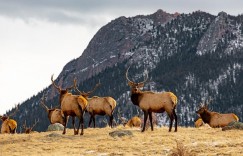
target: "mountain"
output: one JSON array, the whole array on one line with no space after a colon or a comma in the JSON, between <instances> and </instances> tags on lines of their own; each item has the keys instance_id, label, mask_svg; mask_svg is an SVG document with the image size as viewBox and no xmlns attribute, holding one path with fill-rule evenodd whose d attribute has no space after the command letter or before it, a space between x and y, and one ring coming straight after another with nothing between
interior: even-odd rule
<instances>
[{"instance_id":1,"label":"mountain","mask_svg":"<svg viewBox=\"0 0 243 156\"><path fill-rule=\"evenodd\" d=\"M177 112L180 126L192 126L193 122L197 115L195 113L200 103L211 98L210 109L223 113L234 112L242 121L243 117L243 94L241 94L243 90L243 15L231 16L224 12L220 12L217 16L212 15L206 12L198 11L188 14L170 14L158 9L158 11L150 15L140 15L133 17L120 17L110 22L99 30L92 39L80 57L71 61L64 66L63 70L57 78L56 83L64 88L71 85L75 77L78 79L79 89L85 91L90 91L99 81L102 85L94 92L94 95L103 96L113 96L117 101L117 107L114 114L117 120L117 109L122 110L122 115L128 118L137 114L137 107L132 104L130 98L130 89L127 84L125 76L126 69L130 66L129 74L129 78L136 82L143 81L146 71L148 71L148 80L143 90L162 91L172 91L178 96L178 103ZM37 130L42 131L46 130L49 123L44 109L40 107L40 100L44 92L48 95L47 102L48 107L55 106L59 107L58 98L59 95L51 85L19 105L19 112L13 117L18 121L20 126L26 120L29 125L39 118L40 122L36 127ZM168 118L166 113L157 115L160 125L168 124ZM98 117L98 126L104 126L103 117ZM88 115L85 115L85 121L87 122Z\"/></svg>"}]
</instances>

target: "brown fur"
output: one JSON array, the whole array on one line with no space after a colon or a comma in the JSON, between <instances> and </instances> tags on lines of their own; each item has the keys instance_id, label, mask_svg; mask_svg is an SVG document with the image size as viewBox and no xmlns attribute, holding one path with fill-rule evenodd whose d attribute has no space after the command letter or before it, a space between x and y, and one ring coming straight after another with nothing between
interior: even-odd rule
<instances>
[{"instance_id":1,"label":"brown fur","mask_svg":"<svg viewBox=\"0 0 243 156\"><path fill-rule=\"evenodd\" d=\"M51 78L53 86L59 91L60 95L60 101L61 109L64 115L64 127L63 134L67 133L66 132L66 128L68 116L72 116L72 122L74 130L74 135L78 134L80 125L81 125L81 131L80 135L83 135L84 124L83 117L84 112L88 102L87 101L83 96L79 95L74 95L68 92L68 90L69 90L74 87L74 86L64 89L62 89L55 84L53 80L53 74ZM77 131L75 127L75 119L76 115L79 119L79 123L77 129ZM74 85L76 84L76 80L74 80Z\"/></svg>"},{"instance_id":2,"label":"brown fur","mask_svg":"<svg viewBox=\"0 0 243 156\"><path fill-rule=\"evenodd\" d=\"M138 106L143 110L144 114L144 123L145 123L146 123L148 115L150 122L151 126L151 130L153 130L152 117L152 112L158 113L162 113L166 111L170 119L170 124L169 131L171 131L173 120L175 120L175 133L177 130L177 116L175 112L176 107L177 103L177 99L176 95L171 92L161 92L157 93L157 92L146 91L142 91L140 90L144 85L144 83L146 80L142 82L138 83L136 83L128 79L128 72L129 68L128 68L126 73L126 77L128 81L128 85L131 87L131 100L133 104ZM143 127L142 132L146 131L145 130L145 124L144 124Z\"/></svg>"},{"instance_id":3,"label":"brown fur","mask_svg":"<svg viewBox=\"0 0 243 156\"><path fill-rule=\"evenodd\" d=\"M198 114L199 114L202 119L204 123L206 123L210 125L210 127L215 128L227 126L230 122L236 121L240 120L239 119L236 115L232 113L228 114L221 114L217 112L212 112L207 109L207 106L203 105L205 106L201 106L199 110L195 112Z\"/></svg>"},{"instance_id":4,"label":"brown fur","mask_svg":"<svg viewBox=\"0 0 243 156\"><path fill-rule=\"evenodd\" d=\"M48 118L51 124L58 123L62 124L63 126L65 122L64 119L64 115L62 111L61 110L61 109L56 108L52 108L50 109L45 105L44 98L41 100L41 104L46 111L48 115Z\"/></svg>"},{"instance_id":5,"label":"brown fur","mask_svg":"<svg viewBox=\"0 0 243 156\"><path fill-rule=\"evenodd\" d=\"M132 127L141 127L141 123L142 123L140 118L136 116L132 117L129 121L128 119L128 122L124 124L126 125L123 126Z\"/></svg>"},{"instance_id":6,"label":"brown fur","mask_svg":"<svg viewBox=\"0 0 243 156\"><path fill-rule=\"evenodd\" d=\"M204 123L202 119L200 118L198 118L194 123L195 127L198 128L204 125Z\"/></svg>"},{"instance_id":7,"label":"brown fur","mask_svg":"<svg viewBox=\"0 0 243 156\"><path fill-rule=\"evenodd\" d=\"M114 110L116 106L116 100L111 97L99 97L95 96L93 97L88 99L88 104L86 109L89 113L91 117L90 116L89 126L91 126L92 120L93 118L93 122L95 128L95 115L108 115L110 118L110 120L109 124L112 128L113 114Z\"/></svg>"},{"instance_id":8,"label":"brown fur","mask_svg":"<svg viewBox=\"0 0 243 156\"><path fill-rule=\"evenodd\" d=\"M15 120L11 119L7 118L9 117L1 116L1 120L3 121L1 127L1 133L6 133L11 134L9 133L13 134L16 133L17 126L17 122Z\"/></svg>"}]
</instances>

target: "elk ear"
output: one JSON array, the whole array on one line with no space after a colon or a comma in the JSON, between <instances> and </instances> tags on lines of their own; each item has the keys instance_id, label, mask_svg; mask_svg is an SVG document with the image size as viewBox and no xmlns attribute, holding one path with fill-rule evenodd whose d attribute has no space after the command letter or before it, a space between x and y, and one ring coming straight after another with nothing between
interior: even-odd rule
<instances>
[{"instance_id":1,"label":"elk ear","mask_svg":"<svg viewBox=\"0 0 243 156\"><path fill-rule=\"evenodd\" d=\"M142 88L144 85L144 83L138 83L138 88Z\"/></svg>"},{"instance_id":2,"label":"elk ear","mask_svg":"<svg viewBox=\"0 0 243 156\"><path fill-rule=\"evenodd\" d=\"M129 81L128 84L130 87L134 86L134 83Z\"/></svg>"}]
</instances>

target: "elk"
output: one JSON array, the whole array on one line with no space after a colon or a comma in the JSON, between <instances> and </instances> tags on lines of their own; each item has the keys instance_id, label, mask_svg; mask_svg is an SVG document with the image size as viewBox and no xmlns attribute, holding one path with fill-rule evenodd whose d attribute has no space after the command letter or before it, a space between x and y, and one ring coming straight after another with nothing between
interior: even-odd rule
<instances>
[{"instance_id":1,"label":"elk","mask_svg":"<svg viewBox=\"0 0 243 156\"><path fill-rule=\"evenodd\" d=\"M226 126L231 122L235 121L239 121L239 119L236 115L232 113L228 114L221 114L217 112L213 112L208 110L208 104L204 104L203 106L202 102L199 106L199 110L196 111L197 115L198 113L201 118L202 118L203 122L209 124L209 126L213 128L217 128Z\"/></svg>"},{"instance_id":2,"label":"elk","mask_svg":"<svg viewBox=\"0 0 243 156\"><path fill-rule=\"evenodd\" d=\"M136 116L133 117L127 121L123 122L124 127L141 127L141 121L140 117Z\"/></svg>"},{"instance_id":3,"label":"elk","mask_svg":"<svg viewBox=\"0 0 243 156\"><path fill-rule=\"evenodd\" d=\"M11 134L9 133L13 134L16 133L17 126L17 122L14 120L9 118L15 115L18 110L18 107L16 107L15 111L11 114L8 116L0 116L0 117L3 122L1 126L1 133L6 133Z\"/></svg>"},{"instance_id":4,"label":"elk","mask_svg":"<svg viewBox=\"0 0 243 156\"><path fill-rule=\"evenodd\" d=\"M119 120L120 120L124 127L141 127L141 122L142 124L141 119L139 116L140 115L134 116L130 119L128 120L125 118L121 116L121 112L119 108L118 111L119 112L117 112ZM137 111L139 114L138 110Z\"/></svg>"},{"instance_id":5,"label":"elk","mask_svg":"<svg viewBox=\"0 0 243 156\"><path fill-rule=\"evenodd\" d=\"M58 123L62 124L64 126L65 121L64 119L64 115L61 110L62 109L54 108L49 109L45 104L45 100L44 93L40 103L41 105L46 111L48 115L48 118L51 124Z\"/></svg>"},{"instance_id":6,"label":"elk","mask_svg":"<svg viewBox=\"0 0 243 156\"><path fill-rule=\"evenodd\" d=\"M171 131L173 120L175 120L175 133L177 130L177 116L175 111L177 103L177 99L176 95L171 92L160 92L144 91L140 90L144 85L144 84L147 80L148 76L147 74L147 78L143 81L137 83L132 81L128 78L128 71L130 67L129 67L126 72L126 79L128 80L128 84L131 88L131 99L132 103L140 108L144 113L144 122L142 130L143 133L145 130L146 122L149 115L150 124L152 132L153 130L152 117L152 112L158 113L162 113L166 111L170 119L170 123L169 132Z\"/></svg>"},{"instance_id":7,"label":"elk","mask_svg":"<svg viewBox=\"0 0 243 156\"><path fill-rule=\"evenodd\" d=\"M31 133L33 129L39 121L39 118L36 122L36 119L35 122L31 127L27 127L26 124L26 119L25 122L22 127L23 128L25 133L28 134L30 134Z\"/></svg>"},{"instance_id":8,"label":"elk","mask_svg":"<svg viewBox=\"0 0 243 156\"><path fill-rule=\"evenodd\" d=\"M196 119L194 123L195 127L198 128L204 125L204 123L201 117L197 119Z\"/></svg>"},{"instance_id":9,"label":"elk","mask_svg":"<svg viewBox=\"0 0 243 156\"><path fill-rule=\"evenodd\" d=\"M112 127L114 126L112 125L113 119L113 113L116 106L116 100L111 97L102 97L94 96L90 98L89 99L90 94L92 94L97 88L100 84L96 84L96 85L93 90L92 90L88 92L84 92L79 90L75 84L75 88L79 93L79 94L86 98L88 100L88 104L86 108L86 111L90 114L89 127L91 127L92 120L93 122L93 126L95 129L95 115L103 115L101 116L108 115L109 117L109 126Z\"/></svg>"},{"instance_id":10,"label":"elk","mask_svg":"<svg viewBox=\"0 0 243 156\"><path fill-rule=\"evenodd\" d=\"M72 122L74 130L74 135L77 135L79 132L79 128L81 124L81 131L80 135L83 135L84 121L83 116L88 102L87 101L82 95L74 95L68 92L73 88L74 88L74 85L65 89L60 88L62 87L57 86L53 80L53 74L51 78L52 84L55 88L56 88L60 95L59 98L59 102L61 106L61 109L63 113L64 117L64 127L63 134L67 133L66 132L66 129L68 116L72 116ZM79 123L77 129L77 131L75 127L75 119L76 115L79 119ZM74 79L74 84L76 83L76 79Z\"/></svg>"}]
</instances>

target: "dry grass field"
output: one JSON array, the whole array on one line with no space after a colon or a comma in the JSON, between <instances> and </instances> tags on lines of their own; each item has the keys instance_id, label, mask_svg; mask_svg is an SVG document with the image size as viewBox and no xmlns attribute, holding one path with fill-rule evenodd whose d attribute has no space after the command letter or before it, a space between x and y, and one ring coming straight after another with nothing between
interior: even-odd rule
<instances>
[{"instance_id":1,"label":"dry grass field","mask_svg":"<svg viewBox=\"0 0 243 156\"><path fill-rule=\"evenodd\" d=\"M188 156L192 155L203 156L207 155L212 156L230 155L235 156L243 156L243 131L237 130L222 131L220 128L213 129L208 127L194 128L190 128L178 127L178 132L168 132L168 127L155 128L154 132L149 129L142 134L139 129L133 128L116 127L112 129L107 127L108 128L89 128L84 130L84 135L73 136L73 129L68 129L67 134L63 136L61 131L51 132L43 132L39 133L37 132L29 134L0 134L0 156L35 156L33 155L43 156L47 155L54 156L64 155L77 156L99 156L126 155L124 156L135 155L139 156L146 155L152 155L150 156L159 155L161 156L166 155L181 155ZM130 130L133 134L132 136L116 137L114 138L109 135L110 132L116 131L117 130Z\"/></svg>"}]
</instances>

